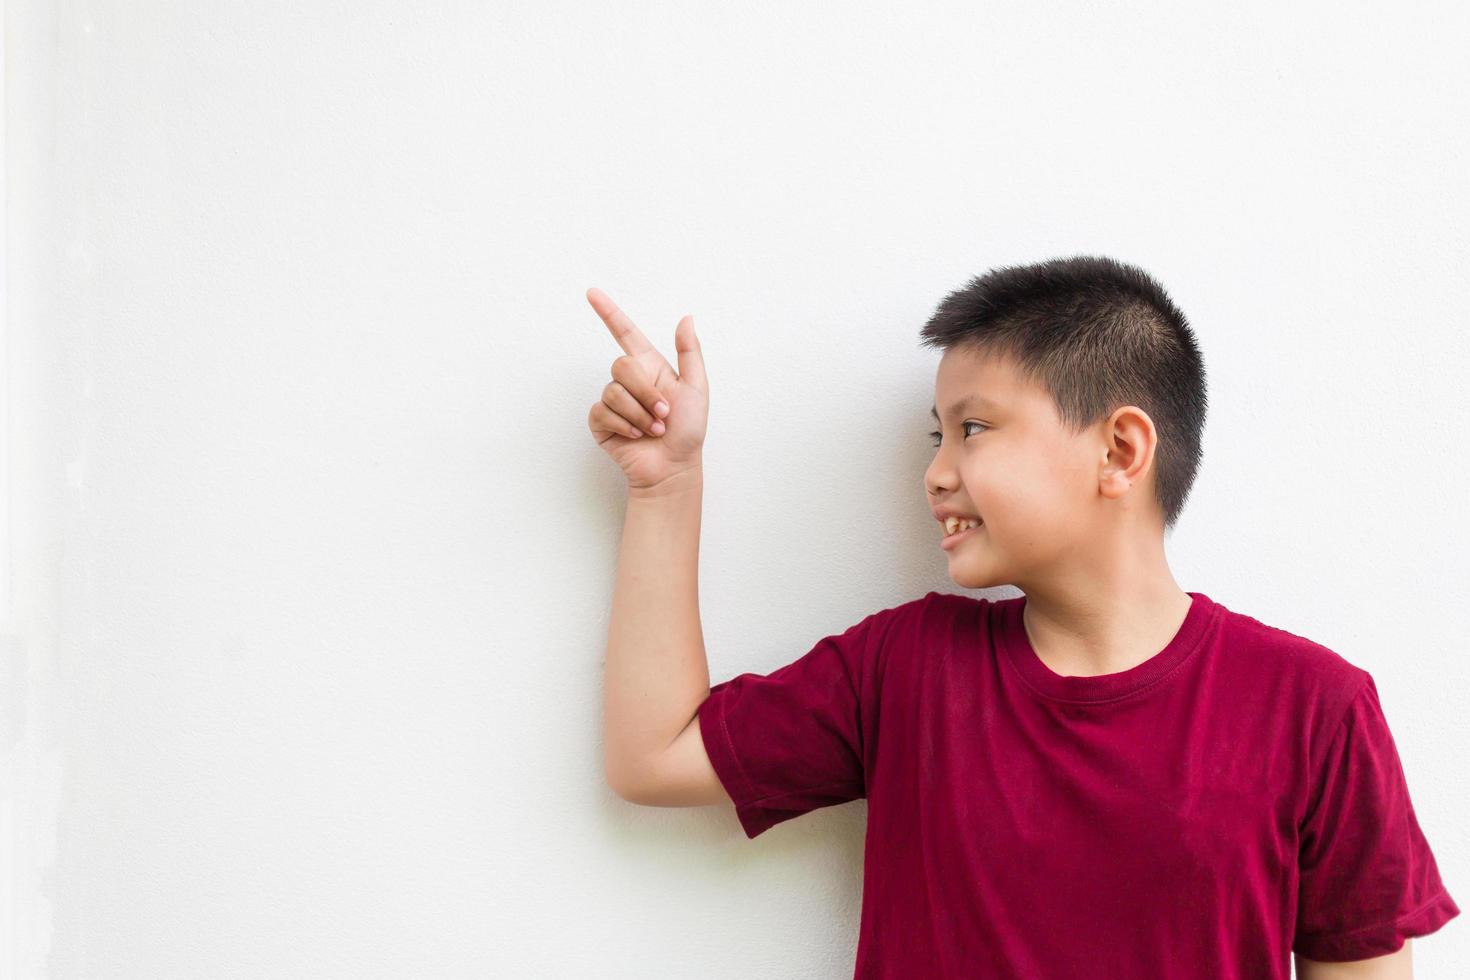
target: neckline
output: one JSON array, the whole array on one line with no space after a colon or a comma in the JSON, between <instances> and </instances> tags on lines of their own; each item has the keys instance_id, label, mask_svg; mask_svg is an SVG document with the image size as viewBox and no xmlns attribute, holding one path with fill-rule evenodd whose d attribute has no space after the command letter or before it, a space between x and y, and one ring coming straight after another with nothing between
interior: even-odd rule
<instances>
[{"instance_id":1,"label":"neckline","mask_svg":"<svg viewBox=\"0 0 1470 980\"><path fill-rule=\"evenodd\" d=\"M1039 658L1025 630L1023 615L1026 599L1024 595L997 603L1001 616L999 639L1007 657L1018 670L1024 682L1039 694L1056 700L1078 702L1101 702L1127 697L1162 679L1187 659L1199 646L1220 607L1202 592L1187 592L1192 601L1183 623L1164 648L1145 661L1123 671L1093 676L1065 676L1055 673Z\"/></svg>"}]
</instances>

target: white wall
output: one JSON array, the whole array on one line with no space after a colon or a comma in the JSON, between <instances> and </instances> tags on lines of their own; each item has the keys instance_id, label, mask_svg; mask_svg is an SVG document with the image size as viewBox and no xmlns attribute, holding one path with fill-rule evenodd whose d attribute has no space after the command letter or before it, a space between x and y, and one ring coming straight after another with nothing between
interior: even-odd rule
<instances>
[{"instance_id":1,"label":"white wall","mask_svg":"<svg viewBox=\"0 0 1470 980\"><path fill-rule=\"evenodd\" d=\"M1331 647L1375 675L1424 829L1453 895L1470 900L1466 704L1470 704L1467 414L1467 13L1463 4L1042 4L867 7L779 3L6 2L5 599L0 675L4 764L0 965L7 977L850 977L860 898L864 803L812 813L748 842L729 808L652 810L622 802L601 782L601 659L625 491L585 426L618 349L582 294L601 285L671 357L676 320L694 312L712 385L700 587L712 678L780 666L865 614L949 583L921 488L937 354L917 348L916 332L943 294L991 266L1094 251L1138 263L1159 276L1194 322L1207 358L1211 399L1204 468L1169 550L1181 585ZM1420 977L1447 977L1470 957L1470 932L1457 919L1414 951Z\"/></svg>"}]
</instances>

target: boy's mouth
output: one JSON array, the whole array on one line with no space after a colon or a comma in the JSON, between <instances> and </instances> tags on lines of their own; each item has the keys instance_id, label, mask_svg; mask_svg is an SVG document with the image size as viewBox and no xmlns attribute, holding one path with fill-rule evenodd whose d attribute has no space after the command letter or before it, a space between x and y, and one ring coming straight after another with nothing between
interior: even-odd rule
<instances>
[{"instance_id":1,"label":"boy's mouth","mask_svg":"<svg viewBox=\"0 0 1470 980\"><path fill-rule=\"evenodd\" d=\"M945 525L946 532L940 543L941 548L950 549L962 540L976 532L983 526L983 521L951 521Z\"/></svg>"},{"instance_id":2,"label":"boy's mouth","mask_svg":"<svg viewBox=\"0 0 1470 980\"><path fill-rule=\"evenodd\" d=\"M944 528L947 534L952 534L968 525L977 525L982 523L981 518L958 515L951 515L942 522Z\"/></svg>"}]
</instances>

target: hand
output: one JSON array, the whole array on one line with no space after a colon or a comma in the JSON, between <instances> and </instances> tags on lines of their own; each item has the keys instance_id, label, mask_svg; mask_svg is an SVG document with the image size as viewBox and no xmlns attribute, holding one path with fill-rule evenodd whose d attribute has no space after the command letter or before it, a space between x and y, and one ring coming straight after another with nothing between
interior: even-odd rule
<instances>
[{"instance_id":1,"label":"hand","mask_svg":"<svg viewBox=\"0 0 1470 980\"><path fill-rule=\"evenodd\" d=\"M612 362L612 379L589 412L588 426L600 446L618 463L627 478L630 489L656 489L671 477L701 465L701 451L707 428L708 390L701 349L694 331L692 315L683 317L676 326L675 343L679 368L677 372L619 307L602 290L592 286L586 297L626 353ZM662 400L668 407L662 415L655 408Z\"/></svg>"}]
</instances>

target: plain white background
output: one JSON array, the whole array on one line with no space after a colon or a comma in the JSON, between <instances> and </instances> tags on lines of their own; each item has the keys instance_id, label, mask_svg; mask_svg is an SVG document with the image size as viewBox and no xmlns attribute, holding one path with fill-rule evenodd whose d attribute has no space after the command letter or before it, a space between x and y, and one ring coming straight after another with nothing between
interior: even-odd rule
<instances>
[{"instance_id":1,"label":"plain white background","mask_svg":"<svg viewBox=\"0 0 1470 980\"><path fill-rule=\"evenodd\" d=\"M172 2L9 0L5 5L5 397L0 970L12 977L850 977L857 934L865 802L818 811L747 841L729 808L653 809L623 803L601 781L601 664L625 489L585 426L619 349L583 297L596 284L622 304L671 360L678 317L694 313L712 382L700 591L712 680L780 666L874 610L952 585L922 490L937 353L918 349L917 332L942 295L992 266L1092 251L1139 264L1159 277L1191 319L1206 357L1211 401L1202 471L1168 551L1181 586L1328 646L1375 675L1421 822L1453 897L1470 901L1466 705L1470 705L1467 411L1467 14L1463 4L995 4ZM1459 919L1415 946L1418 977L1451 977L1470 957L1470 933Z\"/></svg>"}]
</instances>

